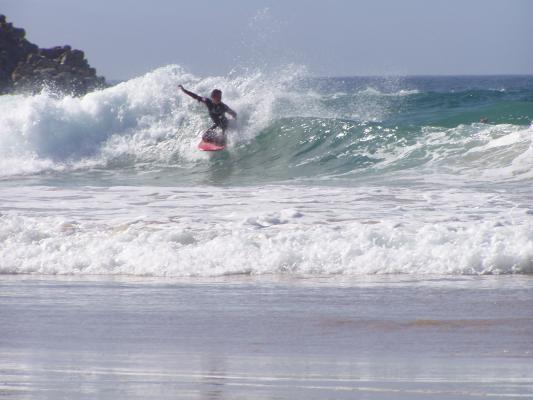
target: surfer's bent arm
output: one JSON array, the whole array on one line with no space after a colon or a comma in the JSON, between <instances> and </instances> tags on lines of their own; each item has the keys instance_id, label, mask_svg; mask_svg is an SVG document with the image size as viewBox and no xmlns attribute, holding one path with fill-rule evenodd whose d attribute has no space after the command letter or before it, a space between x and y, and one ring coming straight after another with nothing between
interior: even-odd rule
<instances>
[{"instance_id":1,"label":"surfer's bent arm","mask_svg":"<svg viewBox=\"0 0 533 400\"><path fill-rule=\"evenodd\" d=\"M233 119L237 119L237 113L233 110L230 108L226 106L227 107L226 112L231 115Z\"/></svg>"},{"instance_id":2,"label":"surfer's bent arm","mask_svg":"<svg viewBox=\"0 0 533 400\"><path fill-rule=\"evenodd\" d=\"M205 102L203 97L200 96L192 92L187 90L181 85L179 85L180 88L184 93L198 101L203 102Z\"/></svg>"}]
</instances>

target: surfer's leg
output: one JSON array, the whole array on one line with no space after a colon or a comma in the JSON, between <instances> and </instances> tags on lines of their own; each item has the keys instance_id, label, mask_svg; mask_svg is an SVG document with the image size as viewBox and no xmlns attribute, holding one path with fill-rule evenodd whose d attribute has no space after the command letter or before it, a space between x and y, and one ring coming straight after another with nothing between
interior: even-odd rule
<instances>
[{"instance_id":1,"label":"surfer's leg","mask_svg":"<svg viewBox=\"0 0 533 400\"><path fill-rule=\"evenodd\" d=\"M228 127L228 121L226 118L222 118L218 126L221 130L221 134L217 135L217 144L224 146L226 145L226 131Z\"/></svg>"},{"instance_id":2,"label":"surfer's leg","mask_svg":"<svg viewBox=\"0 0 533 400\"><path fill-rule=\"evenodd\" d=\"M222 117L218 126L222 129L222 130L225 134L226 129L227 130L229 122L227 118L223 117L223 119Z\"/></svg>"},{"instance_id":3,"label":"surfer's leg","mask_svg":"<svg viewBox=\"0 0 533 400\"><path fill-rule=\"evenodd\" d=\"M202 139L206 142L213 143L222 146L226 144L225 126L218 124L214 124L203 134ZM216 129L220 129L220 132Z\"/></svg>"},{"instance_id":4,"label":"surfer's leg","mask_svg":"<svg viewBox=\"0 0 533 400\"><path fill-rule=\"evenodd\" d=\"M217 125L215 124L212 126L207 130L206 130L202 136L202 140L203 140L207 142L215 142L217 137L217 133L215 129L216 129Z\"/></svg>"},{"instance_id":5,"label":"surfer's leg","mask_svg":"<svg viewBox=\"0 0 533 400\"><path fill-rule=\"evenodd\" d=\"M222 145L220 146L225 146L226 144L226 130L224 129L223 128L220 135L217 135L217 144Z\"/></svg>"}]
</instances>

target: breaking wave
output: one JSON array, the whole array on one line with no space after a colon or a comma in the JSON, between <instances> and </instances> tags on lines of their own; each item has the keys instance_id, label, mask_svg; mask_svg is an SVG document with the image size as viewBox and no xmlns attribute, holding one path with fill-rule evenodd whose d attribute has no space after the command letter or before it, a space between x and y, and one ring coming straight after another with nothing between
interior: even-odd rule
<instances>
[{"instance_id":1,"label":"breaking wave","mask_svg":"<svg viewBox=\"0 0 533 400\"><path fill-rule=\"evenodd\" d=\"M125 170L159 171L162 167L175 176L201 179L216 165L232 169L231 177L217 176L217 179L238 181L244 177L274 181L306 177L355 177L403 171L417 172L462 173L483 179L530 177L531 129L529 125L532 115L531 99L525 96L516 100L517 92L473 89L446 93L397 88L400 84L382 88L369 84L347 91L336 91L335 82L329 86L305 78L304 69L290 66L269 75L258 71L221 77L197 78L177 66L168 66L110 88L89 94L81 98L61 97L45 92L35 96L3 96L0 100L0 176L6 179L22 175L99 170L118 174ZM230 133L229 153L215 159L196 150L198 137L209 124L204 108L178 92L178 83L200 93L207 93L214 87L223 88L225 101L239 112L239 121ZM491 123L479 123L480 116Z\"/></svg>"}]
</instances>

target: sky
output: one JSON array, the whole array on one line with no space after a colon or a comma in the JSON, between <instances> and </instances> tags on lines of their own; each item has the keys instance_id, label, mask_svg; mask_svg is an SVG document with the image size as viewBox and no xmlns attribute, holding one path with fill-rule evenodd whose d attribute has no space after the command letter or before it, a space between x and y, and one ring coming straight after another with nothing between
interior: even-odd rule
<instances>
[{"instance_id":1,"label":"sky","mask_svg":"<svg viewBox=\"0 0 533 400\"><path fill-rule=\"evenodd\" d=\"M143 74L163 65L178 64L197 76L223 75L237 68L268 68L291 64L304 66L313 76L393 75L452 75L533 74L533 0L226 0L219 1L207 0L0 0L0 9L15 26L25 28L28 39L42 47L69 44L84 51L91 65L108 79L126 79Z\"/></svg>"}]
</instances>

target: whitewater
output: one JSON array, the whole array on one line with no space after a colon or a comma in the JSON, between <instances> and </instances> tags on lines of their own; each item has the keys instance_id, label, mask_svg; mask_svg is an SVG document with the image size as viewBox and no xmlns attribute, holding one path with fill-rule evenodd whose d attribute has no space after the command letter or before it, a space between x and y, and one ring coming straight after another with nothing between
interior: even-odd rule
<instances>
[{"instance_id":1,"label":"whitewater","mask_svg":"<svg viewBox=\"0 0 533 400\"><path fill-rule=\"evenodd\" d=\"M116 275L170 277L212 277L229 275L352 276L375 274L462 275L533 273L533 126L533 77L434 77L312 78L300 67L291 65L274 71L234 71L226 76L199 77L174 64L82 97L61 96L49 90L33 96L9 95L0 97L0 274ZM178 92L178 84L204 95L216 87L223 90L224 101L239 113L239 122L229 134L228 151L206 155L196 149L201 132L210 125L205 108Z\"/></svg>"}]
</instances>

